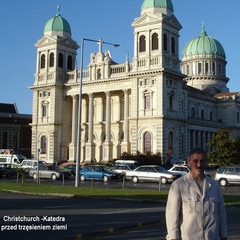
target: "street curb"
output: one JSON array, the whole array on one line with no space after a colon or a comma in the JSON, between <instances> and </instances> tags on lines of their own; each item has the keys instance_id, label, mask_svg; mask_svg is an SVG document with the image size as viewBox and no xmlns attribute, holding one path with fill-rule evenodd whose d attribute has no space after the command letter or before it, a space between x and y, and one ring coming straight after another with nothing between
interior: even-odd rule
<instances>
[{"instance_id":1,"label":"street curb","mask_svg":"<svg viewBox=\"0 0 240 240\"><path fill-rule=\"evenodd\" d=\"M14 190L2 189L2 191L7 192L21 194L33 195L42 196L51 196L55 197L68 198L74 198L77 196L73 194L69 194L53 193L38 193L28 192L18 191Z\"/></svg>"},{"instance_id":2,"label":"street curb","mask_svg":"<svg viewBox=\"0 0 240 240\"><path fill-rule=\"evenodd\" d=\"M165 220L161 219L163 220L147 222L142 223L138 223L132 224L125 226L114 228L110 228L106 230L103 230L85 234L77 234L76 238L73 239L80 240L88 240L95 239L100 237L109 236L129 231L145 229L144 228L152 227L165 224Z\"/></svg>"}]
</instances>

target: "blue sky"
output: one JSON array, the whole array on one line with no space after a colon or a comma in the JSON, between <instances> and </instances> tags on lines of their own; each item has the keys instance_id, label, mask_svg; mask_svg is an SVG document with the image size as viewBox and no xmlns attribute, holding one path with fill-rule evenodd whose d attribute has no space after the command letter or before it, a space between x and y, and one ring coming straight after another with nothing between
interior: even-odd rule
<instances>
[{"instance_id":1,"label":"blue sky","mask_svg":"<svg viewBox=\"0 0 240 240\"><path fill-rule=\"evenodd\" d=\"M39 1L29 0L2 0L0 3L1 15L0 13L1 31L0 43L1 49L0 65L1 71L0 81L2 90L0 97L0 103L16 103L18 108L19 113L32 114L32 92L28 87L34 84L34 75L36 68L36 49L34 45L37 41L43 37L43 30L45 25L50 18L54 17L57 12L57 5L61 6L60 14L70 23L72 31L72 38L80 45L82 38L101 39L107 42L116 43L120 44L120 48L115 49L110 46L104 45L103 50L107 49L111 51L112 58L119 63L125 63L126 53L129 53L129 60L133 55L133 29L131 24L135 18L140 16L140 10L143 0L43 0ZM239 13L240 5L240 0L229 1L219 0L172 0L174 7L174 13L183 27L180 33L180 58L184 47L188 42L199 35L202 25L204 21L206 33L220 42L225 50L228 63L227 66L227 75L230 79L228 86L231 92L240 91L239 77L240 61L240 23ZM87 42L85 46L84 59L87 64L89 60L91 52L97 52L98 47L95 43ZM77 54L80 56L80 49Z\"/></svg>"}]
</instances>

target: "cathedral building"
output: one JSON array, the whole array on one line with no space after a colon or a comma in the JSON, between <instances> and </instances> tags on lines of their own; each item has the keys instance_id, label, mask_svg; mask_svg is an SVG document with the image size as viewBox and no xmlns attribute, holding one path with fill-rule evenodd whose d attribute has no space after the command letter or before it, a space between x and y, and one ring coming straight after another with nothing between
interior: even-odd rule
<instances>
[{"instance_id":1,"label":"cathedral building","mask_svg":"<svg viewBox=\"0 0 240 240\"><path fill-rule=\"evenodd\" d=\"M35 81L30 88L33 92L32 143L32 154L36 156L40 153L40 158L50 163L62 161L75 161L78 150L78 120L79 108L81 113L81 147L80 152L81 163L100 162L108 162L120 157L124 151L131 154L142 153L159 153L173 162L186 159L188 152L195 147L200 147L209 150L206 144L218 130L228 127L236 135L240 135L240 92L229 92L227 85L229 80L226 75L226 56L221 43L208 35L203 26L199 30L200 34L186 45L180 57L179 54L179 31L183 28L174 14L174 8L171 0L143 0L140 14L132 23L134 35L133 50L133 60L126 57L126 61L120 64L115 62L109 51L103 52L102 47L103 42L99 39L99 49L97 53L92 53L87 68L80 73L75 64L79 46L71 37L71 28L67 20L63 18L58 10L57 14L45 24L44 35L35 45L37 49Z\"/></svg>"}]
</instances>

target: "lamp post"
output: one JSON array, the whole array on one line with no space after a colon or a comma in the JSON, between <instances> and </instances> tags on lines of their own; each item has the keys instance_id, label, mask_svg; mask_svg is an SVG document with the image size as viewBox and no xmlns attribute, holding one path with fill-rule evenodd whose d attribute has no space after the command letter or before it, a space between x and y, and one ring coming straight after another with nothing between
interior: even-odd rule
<instances>
[{"instance_id":1,"label":"lamp post","mask_svg":"<svg viewBox=\"0 0 240 240\"><path fill-rule=\"evenodd\" d=\"M79 101L78 118L78 122L77 141L77 153L76 168L75 183L75 187L79 187L79 178L80 172L79 174L80 168L81 149L81 126L82 108L82 88L83 70L83 63L84 47L84 43L85 41L94 42L98 43L100 47L99 50L101 50L102 43L103 44L111 45L115 47L119 47L121 45L102 41L102 39L98 40L83 38L81 42L80 68L80 74L79 93Z\"/></svg>"}]
</instances>

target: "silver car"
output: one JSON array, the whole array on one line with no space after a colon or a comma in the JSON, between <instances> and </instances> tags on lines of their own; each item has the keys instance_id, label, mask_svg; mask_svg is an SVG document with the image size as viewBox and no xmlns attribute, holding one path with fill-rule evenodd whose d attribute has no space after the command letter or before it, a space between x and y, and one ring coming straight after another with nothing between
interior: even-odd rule
<instances>
[{"instance_id":1,"label":"silver car","mask_svg":"<svg viewBox=\"0 0 240 240\"><path fill-rule=\"evenodd\" d=\"M126 178L128 179L132 179L132 181L136 183L137 182L141 180L142 181L157 181L157 182L161 181L162 184L170 183L174 181L176 179L182 176L180 175L182 174L173 173L168 171L164 168L158 165L142 165L131 171L127 171L126 174Z\"/></svg>"},{"instance_id":2,"label":"silver car","mask_svg":"<svg viewBox=\"0 0 240 240\"><path fill-rule=\"evenodd\" d=\"M63 174L60 172L56 170L49 170L47 166L39 166L39 177L42 178L49 178L53 180L56 180L58 178L62 178ZM30 169L29 174L29 175L35 179L39 178L38 177L38 170L36 169Z\"/></svg>"},{"instance_id":3,"label":"silver car","mask_svg":"<svg viewBox=\"0 0 240 240\"><path fill-rule=\"evenodd\" d=\"M215 175L215 180L219 182L221 186L225 186L229 184L240 184L240 166L221 166L217 171Z\"/></svg>"},{"instance_id":4,"label":"silver car","mask_svg":"<svg viewBox=\"0 0 240 240\"><path fill-rule=\"evenodd\" d=\"M175 165L167 171L180 174L183 176L187 174L189 171L190 173L190 169L188 165Z\"/></svg>"}]
</instances>

